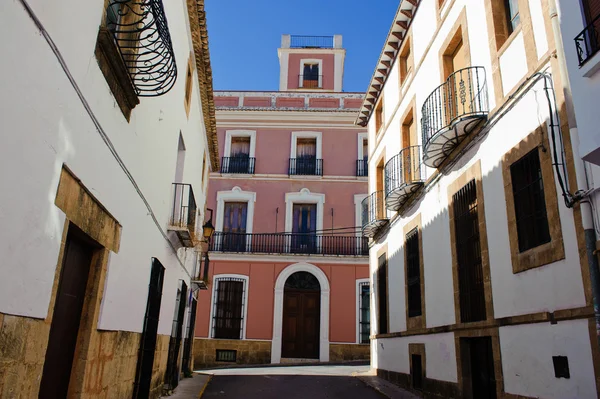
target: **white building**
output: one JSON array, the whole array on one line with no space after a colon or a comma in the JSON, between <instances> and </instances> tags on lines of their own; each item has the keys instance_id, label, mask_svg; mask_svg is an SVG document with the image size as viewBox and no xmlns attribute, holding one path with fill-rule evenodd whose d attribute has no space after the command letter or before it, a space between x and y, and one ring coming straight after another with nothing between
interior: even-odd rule
<instances>
[{"instance_id":1,"label":"white building","mask_svg":"<svg viewBox=\"0 0 600 399\"><path fill-rule=\"evenodd\" d=\"M561 64L564 60L559 31L553 19L554 0L402 0L394 19L356 123L369 127L369 196L363 204L369 215L362 230L373 238L370 251L370 269L372 288L372 365L379 375L405 387L441 397L491 398L496 397L586 398L597 397L598 352L589 259L585 237L590 234L591 215L575 193L584 188L585 175L565 102L569 94ZM591 90L586 100L590 109L598 102Z\"/></svg>"},{"instance_id":2,"label":"white building","mask_svg":"<svg viewBox=\"0 0 600 399\"><path fill-rule=\"evenodd\" d=\"M0 25L5 39L1 42L0 171L0 255L0 397L89 397L157 397L164 387L175 387L181 371L189 368L196 296L200 254L196 249L201 236L209 171L218 168L211 71L203 1L107 0L86 4L72 0L62 1L60 7L41 0L8 0L0 4Z\"/></svg>"}]
</instances>

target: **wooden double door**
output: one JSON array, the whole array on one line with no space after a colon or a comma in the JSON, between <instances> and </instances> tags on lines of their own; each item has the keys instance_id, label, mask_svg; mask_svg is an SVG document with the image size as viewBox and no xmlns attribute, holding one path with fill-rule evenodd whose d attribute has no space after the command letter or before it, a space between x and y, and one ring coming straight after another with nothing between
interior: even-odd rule
<instances>
[{"instance_id":1,"label":"wooden double door","mask_svg":"<svg viewBox=\"0 0 600 399\"><path fill-rule=\"evenodd\" d=\"M320 290L292 289L285 289L284 294L283 315L282 348L282 358L290 358L319 359L320 308Z\"/></svg>"}]
</instances>

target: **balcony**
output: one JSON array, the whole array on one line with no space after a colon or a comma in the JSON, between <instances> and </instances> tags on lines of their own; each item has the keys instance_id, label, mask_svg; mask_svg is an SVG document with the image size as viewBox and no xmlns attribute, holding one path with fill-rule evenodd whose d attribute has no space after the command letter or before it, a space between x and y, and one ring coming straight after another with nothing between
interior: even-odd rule
<instances>
[{"instance_id":1,"label":"balcony","mask_svg":"<svg viewBox=\"0 0 600 399\"><path fill-rule=\"evenodd\" d=\"M485 68L481 67L468 67L455 72L449 76L447 80L430 94L422 108L423 163L428 166L437 168L465 137L471 133L482 121L487 119L489 110Z\"/></svg>"},{"instance_id":2,"label":"balcony","mask_svg":"<svg viewBox=\"0 0 600 399\"><path fill-rule=\"evenodd\" d=\"M323 160L314 158L289 158L289 166L288 175L306 175L323 176Z\"/></svg>"},{"instance_id":3,"label":"balcony","mask_svg":"<svg viewBox=\"0 0 600 399\"><path fill-rule=\"evenodd\" d=\"M390 159L385 166L385 200L386 208L392 211L397 211L410 197L415 192L424 184L424 179L421 166L421 146L410 146L400 151L400 153Z\"/></svg>"},{"instance_id":4,"label":"balcony","mask_svg":"<svg viewBox=\"0 0 600 399\"><path fill-rule=\"evenodd\" d=\"M575 38L575 41L579 64L580 67L588 61L591 57L597 53L600 48L600 14Z\"/></svg>"},{"instance_id":5,"label":"balcony","mask_svg":"<svg viewBox=\"0 0 600 399\"><path fill-rule=\"evenodd\" d=\"M173 183L173 204L171 217L169 223L168 230L175 232L183 247L194 247L197 208L194 194L191 185L179 183Z\"/></svg>"},{"instance_id":6,"label":"balcony","mask_svg":"<svg viewBox=\"0 0 600 399\"><path fill-rule=\"evenodd\" d=\"M334 36L310 36L294 35L290 35L290 48L334 48Z\"/></svg>"},{"instance_id":7,"label":"balcony","mask_svg":"<svg viewBox=\"0 0 600 399\"><path fill-rule=\"evenodd\" d=\"M222 157L221 167L220 172L226 174L254 174L255 164L255 157Z\"/></svg>"},{"instance_id":8,"label":"balcony","mask_svg":"<svg viewBox=\"0 0 600 399\"><path fill-rule=\"evenodd\" d=\"M363 223L362 228L363 235L367 237L371 237L375 236L378 230L389 222L387 215L387 212L384 206L384 195L383 191L377 191L365 198L362 202L362 219Z\"/></svg>"},{"instance_id":9,"label":"balcony","mask_svg":"<svg viewBox=\"0 0 600 399\"><path fill-rule=\"evenodd\" d=\"M298 82L298 88L307 89L322 89L323 87L322 83L323 75L313 75L309 76L305 75L298 75L299 84Z\"/></svg>"},{"instance_id":10,"label":"balcony","mask_svg":"<svg viewBox=\"0 0 600 399\"><path fill-rule=\"evenodd\" d=\"M159 96L165 94L174 86L177 76L177 70L171 38L165 13L161 0L109 0L106 12L106 28L100 33L110 35L119 52L130 79L138 96Z\"/></svg>"},{"instance_id":11,"label":"balcony","mask_svg":"<svg viewBox=\"0 0 600 399\"><path fill-rule=\"evenodd\" d=\"M274 254L309 255L363 256L368 256L368 241L365 237L349 236L339 236L333 235L329 236L312 234L290 233L264 233L255 234L220 232L215 232L211 241L210 252L237 253Z\"/></svg>"},{"instance_id":12,"label":"balcony","mask_svg":"<svg viewBox=\"0 0 600 399\"><path fill-rule=\"evenodd\" d=\"M360 159L356 161L356 176L359 177L367 177L368 175L368 160L366 159Z\"/></svg>"}]
</instances>

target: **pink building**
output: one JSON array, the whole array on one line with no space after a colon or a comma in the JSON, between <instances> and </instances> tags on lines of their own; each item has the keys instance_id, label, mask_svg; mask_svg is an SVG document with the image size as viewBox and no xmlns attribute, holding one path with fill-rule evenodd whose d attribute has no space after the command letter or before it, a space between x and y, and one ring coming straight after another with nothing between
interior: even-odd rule
<instances>
[{"instance_id":1,"label":"pink building","mask_svg":"<svg viewBox=\"0 0 600 399\"><path fill-rule=\"evenodd\" d=\"M194 351L196 366L235 363L277 363L302 359L321 361L337 361L369 358L369 295L368 242L361 236L362 214L361 202L367 196L367 129L355 126L354 122L363 97L362 93L342 93L342 86L345 52L341 44L341 36L315 37L284 35L279 53L280 66L280 92L215 92L215 98L221 165L220 173L212 173L207 206L215 212L215 233L210 244L209 289L199 294Z\"/></svg>"}]
</instances>

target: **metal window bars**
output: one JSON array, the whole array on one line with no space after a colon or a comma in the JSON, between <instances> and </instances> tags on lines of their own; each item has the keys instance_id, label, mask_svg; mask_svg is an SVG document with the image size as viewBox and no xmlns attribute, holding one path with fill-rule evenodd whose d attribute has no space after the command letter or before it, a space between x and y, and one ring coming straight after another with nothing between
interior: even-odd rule
<instances>
[{"instance_id":1,"label":"metal window bars","mask_svg":"<svg viewBox=\"0 0 600 399\"><path fill-rule=\"evenodd\" d=\"M294 35L290 35L290 48L334 48L334 36L312 36Z\"/></svg>"},{"instance_id":2,"label":"metal window bars","mask_svg":"<svg viewBox=\"0 0 600 399\"><path fill-rule=\"evenodd\" d=\"M579 64L580 68L584 64L594 55L600 50L600 14L592 20L592 21L580 34L575 37L575 41Z\"/></svg>"},{"instance_id":3,"label":"metal window bars","mask_svg":"<svg viewBox=\"0 0 600 399\"><path fill-rule=\"evenodd\" d=\"M243 325L246 283L245 279L230 277L224 277L215 279L216 288L214 291L213 305L212 330L212 338L233 339L243 339Z\"/></svg>"},{"instance_id":4,"label":"metal window bars","mask_svg":"<svg viewBox=\"0 0 600 399\"><path fill-rule=\"evenodd\" d=\"M178 227L187 227L190 232L194 234L195 230L197 207L192 187L190 184L177 183L173 183L174 192L172 214L171 213L170 225Z\"/></svg>"},{"instance_id":5,"label":"metal window bars","mask_svg":"<svg viewBox=\"0 0 600 399\"><path fill-rule=\"evenodd\" d=\"M222 157L221 168L221 173L230 174L254 174L255 168L255 157L239 156L234 157Z\"/></svg>"},{"instance_id":6,"label":"metal window bars","mask_svg":"<svg viewBox=\"0 0 600 399\"><path fill-rule=\"evenodd\" d=\"M356 161L356 176L359 177L364 177L368 176L368 160L366 159L360 159Z\"/></svg>"},{"instance_id":7,"label":"metal window bars","mask_svg":"<svg viewBox=\"0 0 600 399\"><path fill-rule=\"evenodd\" d=\"M106 12L106 27L111 34L121 56L137 95L150 97L164 95L174 86L177 76L177 70L171 38L162 0L110 0Z\"/></svg>"},{"instance_id":8,"label":"metal window bars","mask_svg":"<svg viewBox=\"0 0 600 399\"><path fill-rule=\"evenodd\" d=\"M289 158L289 166L288 175L310 175L323 176L323 159L311 158Z\"/></svg>"}]
</instances>

